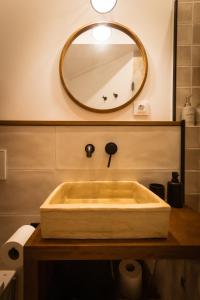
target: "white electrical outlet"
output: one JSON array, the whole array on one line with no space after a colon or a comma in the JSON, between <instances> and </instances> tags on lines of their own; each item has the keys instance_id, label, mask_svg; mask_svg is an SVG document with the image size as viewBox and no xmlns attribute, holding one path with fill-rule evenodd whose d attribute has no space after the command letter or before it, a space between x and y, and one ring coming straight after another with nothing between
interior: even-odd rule
<instances>
[{"instance_id":1,"label":"white electrical outlet","mask_svg":"<svg viewBox=\"0 0 200 300\"><path fill-rule=\"evenodd\" d=\"M146 115L150 115L150 107L149 103L145 102L141 102L134 104L134 115L141 115L145 116Z\"/></svg>"},{"instance_id":2,"label":"white electrical outlet","mask_svg":"<svg viewBox=\"0 0 200 300\"><path fill-rule=\"evenodd\" d=\"M7 150L3 149L0 149L0 180L6 180L7 176Z\"/></svg>"}]
</instances>

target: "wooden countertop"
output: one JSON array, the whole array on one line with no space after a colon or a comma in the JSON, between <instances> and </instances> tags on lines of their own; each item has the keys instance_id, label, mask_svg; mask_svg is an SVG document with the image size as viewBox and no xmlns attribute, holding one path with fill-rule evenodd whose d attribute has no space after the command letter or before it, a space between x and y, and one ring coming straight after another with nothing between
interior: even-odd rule
<instances>
[{"instance_id":1,"label":"wooden countertop","mask_svg":"<svg viewBox=\"0 0 200 300\"><path fill-rule=\"evenodd\" d=\"M160 258L195 259L200 258L200 213L196 212L189 208L185 207L181 209L172 208L171 214L169 235L167 239L147 239L121 240L94 240L50 239L42 239L41 234L40 225L27 242L24 248L25 258L30 259L31 257L35 260L82 260L86 259L91 260L99 260L116 259L133 258L137 259L154 258L158 259Z\"/></svg>"}]
</instances>

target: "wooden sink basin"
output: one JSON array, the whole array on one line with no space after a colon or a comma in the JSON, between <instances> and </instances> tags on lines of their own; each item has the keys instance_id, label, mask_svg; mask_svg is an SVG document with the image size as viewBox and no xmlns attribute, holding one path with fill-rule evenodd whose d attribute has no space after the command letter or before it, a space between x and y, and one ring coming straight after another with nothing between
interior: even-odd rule
<instances>
[{"instance_id":1,"label":"wooden sink basin","mask_svg":"<svg viewBox=\"0 0 200 300\"><path fill-rule=\"evenodd\" d=\"M142 185L135 181L90 181L86 182L65 182L58 186L49 196L45 201L40 208L42 238L49 238L98 239L131 238L159 238L167 237L169 225L170 207L167 203L153 193Z\"/></svg>"}]
</instances>

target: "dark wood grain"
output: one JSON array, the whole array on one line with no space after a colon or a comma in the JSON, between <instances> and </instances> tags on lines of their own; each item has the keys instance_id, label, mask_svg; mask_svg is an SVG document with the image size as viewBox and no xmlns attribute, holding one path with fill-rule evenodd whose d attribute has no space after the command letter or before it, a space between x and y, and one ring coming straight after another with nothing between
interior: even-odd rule
<instances>
[{"instance_id":1,"label":"dark wood grain","mask_svg":"<svg viewBox=\"0 0 200 300\"><path fill-rule=\"evenodd\" d=\"M47 121L37 120L39 121L33 120L35 121L27 120L0 120L0 126L180 126L182 122L178 121L61 121L51 120Z\"/></svg>"}]
</instances>

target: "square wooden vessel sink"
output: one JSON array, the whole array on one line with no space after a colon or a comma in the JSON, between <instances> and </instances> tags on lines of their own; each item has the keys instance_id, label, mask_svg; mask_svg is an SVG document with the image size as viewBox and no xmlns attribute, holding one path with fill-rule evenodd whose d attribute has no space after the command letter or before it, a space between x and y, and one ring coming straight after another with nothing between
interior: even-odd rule
<instances>
[{"instance_id":1,"label":"square wooden vessel sink","mask_svg":"<svg viewBox=\"0 0 200 300\"><path fill-rule=\"evenodd\" d=\"M170 212L170 206L164 201L142 185L135 181L90 181L86 182L65 182L58 186L49 196L40 208L42 237L45 238L102 239L109 239L120 238L124 239L131 238L162 238L167 237L168 233Z\"/></svg>"}]
</instances>

